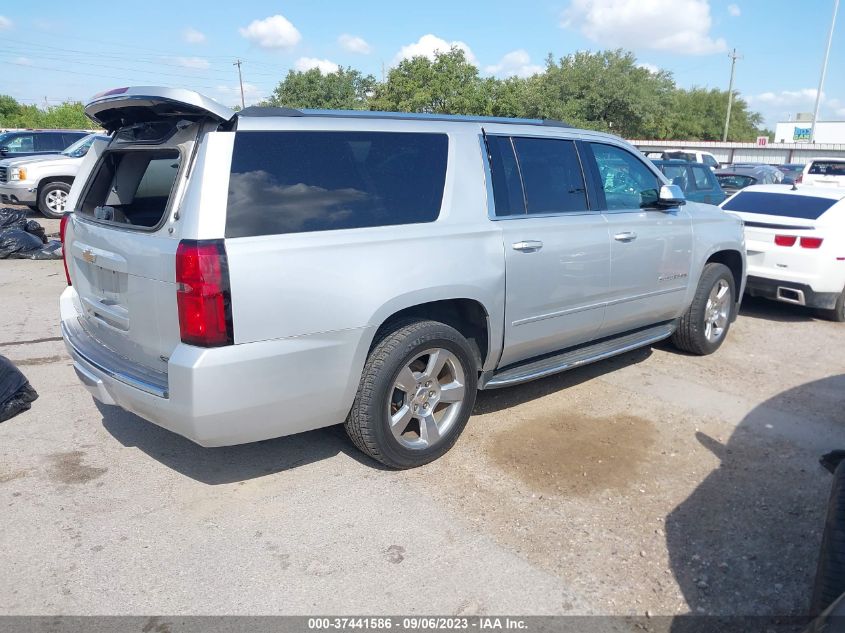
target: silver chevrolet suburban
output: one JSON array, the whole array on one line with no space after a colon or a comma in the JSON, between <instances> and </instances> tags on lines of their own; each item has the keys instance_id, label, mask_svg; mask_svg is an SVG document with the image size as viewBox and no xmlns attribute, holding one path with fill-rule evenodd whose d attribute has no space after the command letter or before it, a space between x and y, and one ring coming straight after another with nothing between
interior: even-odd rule
<instances>
[{"instance_id":1,"label":"silver chevrolet suburban","mask_svg":"<svg viewBox=\"0 0 845 633\"><path fill-rule=\"evenodd\" d=\"M250 107L237 113L189 90L137 86L96 95L85 112L112 135L109 143L95 142L71 190L62 230L69 286L61 298L61 329L78 376L99 401L121 407L207 447L264 440L343 422L357 448L390 467L409 468L435 460L454 444L471 414L477 390L515 385L670 338L677 348L693 354L711 354L723 343L742 296L746 270L742 223L714 206L692 203L635 149L619 138L547 121Z\"/></svg>"}]
</instances>

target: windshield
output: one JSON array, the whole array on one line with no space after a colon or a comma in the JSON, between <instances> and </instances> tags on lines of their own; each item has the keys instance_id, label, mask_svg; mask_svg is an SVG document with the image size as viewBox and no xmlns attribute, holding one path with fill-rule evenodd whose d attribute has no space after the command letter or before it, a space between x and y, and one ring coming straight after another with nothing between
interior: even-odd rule
<instances>
[{"instance_id":1,"label":"windshield","mask_svg":"<svg viewBox=\"0 0 845 633\"><path fill-rule=\"evenodd\" d=\"M717 178L721 187L729 189L741 189L756 183L756 179L750 176L734 174L727 174L723 175L717 175Z\"/></svg>"},{"instance_id":2,"label":"windshield","mask_svg":"<svg viewBox=\"0 0 845 633\"><path fill-rule=\"evenodd\" d=\"M845 162L833 161L814 161L809 169L808 173L812 175L841 176L845 176Z\"/></svg>"},{"instance_id":3,"label":"windshield","mask_svg":"<svg viewBox=\"0 0 845 633\"><path fill-rule=\"evenodd\" d=\"M96 134L91 134L80 139L61 152L61 154L69 157L78 158L85 156L85 155L93 143L98 138Z\"/></svg>"}]
</instances>

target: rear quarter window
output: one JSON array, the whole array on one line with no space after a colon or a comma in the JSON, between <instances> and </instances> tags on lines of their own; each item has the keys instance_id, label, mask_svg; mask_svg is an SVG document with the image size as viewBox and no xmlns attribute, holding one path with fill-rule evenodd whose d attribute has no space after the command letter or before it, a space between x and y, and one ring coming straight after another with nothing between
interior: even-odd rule
<instances>
[{"instance_id":1,"label":"rear quarter window","mask_svg":"<svg viewBox=\"0 0 845 633\"><path fill-rule=\"evenodd\" d=\"M228 207L225 233L227 238L269 235L433 222L440 213L447 166L448 138L445 134L425 133L299 131L255 132L236 132L228 194Z\"/></svg>"},{"instance_id":2,"label":"rear quarter window","mask_svg":"<svg viewBox=\"0 0 845 633\"><path fill-rule=\"evenodd\" d=\"M835 199L800 195L742 191L725 203L722 208L730 211L815 220L839 201Z\"/></svg>"},{"instance_id":3,"label":"rear quarter window","mask_svg":"<svg viewBox=\"0 0 845 633\"><path fill-rule=\"evenodd\" d=\"M813 175L838 176L845 176L845 162L814 161L808 170L808 174Z\"/></svg>"}]
</instances>

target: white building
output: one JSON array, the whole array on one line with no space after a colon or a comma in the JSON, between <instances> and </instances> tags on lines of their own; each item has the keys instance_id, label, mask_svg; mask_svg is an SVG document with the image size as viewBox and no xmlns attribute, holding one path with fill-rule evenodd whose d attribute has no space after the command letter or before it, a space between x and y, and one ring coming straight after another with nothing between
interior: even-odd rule
<instances>
[{"instance_id":1,"label":"white building","mask_svg":"<svg viewBox=\"0 0 845 633\"><path fill-rule=\"evenodd\" d=\"M779 122L776 126L773 143L808 143L810 139L811 120L797 120L788 122ZM845 120L838 121L817 121L814 140L818 144L845 144Z\"/></svg>"}]
</instances>

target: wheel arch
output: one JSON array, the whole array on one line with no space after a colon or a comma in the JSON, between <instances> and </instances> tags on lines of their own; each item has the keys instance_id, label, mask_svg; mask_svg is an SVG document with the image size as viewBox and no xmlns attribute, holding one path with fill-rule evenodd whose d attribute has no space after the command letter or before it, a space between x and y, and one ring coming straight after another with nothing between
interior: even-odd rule
<instances>
[{"instance_id":1,"label":"wheel arch","mask_svg":"<svg viewBox=\"0 0 845 633\"><path fill-rule=\"evenodd\" d=\"M46 176L40 180L37 186L39 193L44 186L57 182L61 182L70 186L73 184L74 178L70 176L54 175L56 176Z\"/></svg>"},{"instance_id":2,"label":"wheel arch","mask_svg":"<svg viewBox=\"0 0 845 633\"><path fill-rule=\"evenodd\" d=\"M370 350L375 346L385 332L397 321L408 318L424 319L441 322L454 328L465 337L474 351L479 371L482 371L498 352L498 347L495 343L495 333L489 310L479 298L459 296L440 299L432 299L385 311L377 318L369 346Z\"/></svg>"},{"instance_id":3,"label":"wheel arch","mask_svg":"<svg viewBox=\"0 0 845 633\"><path fill-rule=\"evenodd\" d=\"M712 253L706 260L705 265L709 263L719 263L728 267L731 272L734 279L737 294L736 301L738 305L741 300L744 286L745 270L745 260L743 256L739 251L732 249L723 249Z\"/></svg>"}]
</instances>

